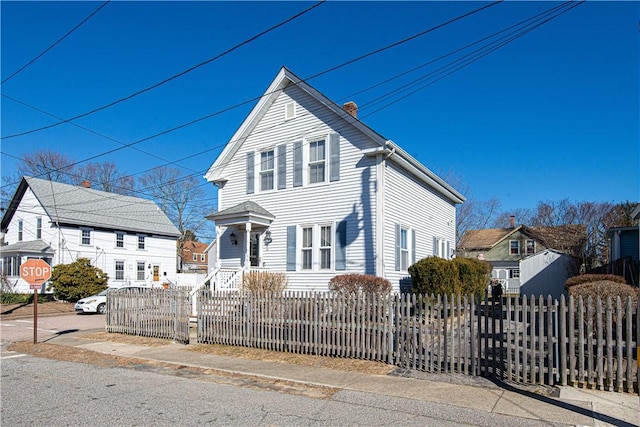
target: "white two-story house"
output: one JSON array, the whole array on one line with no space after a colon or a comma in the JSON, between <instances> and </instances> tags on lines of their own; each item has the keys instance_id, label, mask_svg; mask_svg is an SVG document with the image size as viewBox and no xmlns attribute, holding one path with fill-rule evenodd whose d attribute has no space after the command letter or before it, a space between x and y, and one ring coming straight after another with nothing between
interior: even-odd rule
<instances>
[{"instance_id":1,"label":"white two-story house","mask_svg":"<svg viewBox=\"0 0 640 427\"><path fill-rule=\"evenodd\" d=\"M1 228L5 235L5 245L0 247L1 273L17 292L29 292L29 285L20 278L19 267L26 260L36 258L43 259L51 265L68 264L81 257L90 259L93 265L103 270L109 277L109 287L121 287L126 285L147 286L160 286L163 282L175 283L177 258L176 242L181 234L153 201L94 190L86 180L81 187L28 177L23 177L2 219Z\"/></svg>"},{"instance_id":2,"label":"white two-story house","mask_svg":"<svg viewBox=\"0 0 640 427\"><path fill-rule=\"evenodd\" d=\"M207 217L215 222L217 239L216 251L217 267L211 277L213 286L219 289L238 287L242 272L257 268L288 274L288 290L327 291L330 278L340 274L357 273L376 275L390 280L395 291L410 289L409 266L421 258L433 255L450 258L453 252L456 232L455 206L465 200L462 195L394 143L371 129L357 118L357 106L351 101L340 107L289 71L283 68L211 166L205 177L218 188L219 211Z\"/></svg>"}]
</instances>

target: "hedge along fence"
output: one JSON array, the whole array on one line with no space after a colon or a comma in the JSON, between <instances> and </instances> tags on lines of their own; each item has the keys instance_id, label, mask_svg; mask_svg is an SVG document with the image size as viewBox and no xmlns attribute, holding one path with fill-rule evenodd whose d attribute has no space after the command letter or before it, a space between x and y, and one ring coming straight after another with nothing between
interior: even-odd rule
<instances>
[{"instance_id":1,"label":"hedge along fence","mask_svg":"<svg viewBox=\"0 0 640 427\"><path fill-rule=\"evenodd\" d=\"M638 308L633 306L631 301L571 298L554 301L549 298L503 298L498 302L466 296L351 294L313 294L297 292L277 294L203 291L198 294L198 342L234 345L297 353L354 358L378 361L427 372L453 372L471 375L495 376L526 384L570 385L629 392L637 391L637 362L634 350L638 342Z\"/></svg>"},{"instance_id":2,"label":"hedge along fence","mask_svg":"<svg viewBox=\"0 0 640 427\"><path fill-rule=\"evenodd\" d=\"M486 293L490 279L491 265L487 262L474 259L462 258L456 258L449 260L437 257L427 257L410 266L408 271L412 279L412 292L420 294L453 295L475 295L482 298Z\"/></svg>"}]
</instances>

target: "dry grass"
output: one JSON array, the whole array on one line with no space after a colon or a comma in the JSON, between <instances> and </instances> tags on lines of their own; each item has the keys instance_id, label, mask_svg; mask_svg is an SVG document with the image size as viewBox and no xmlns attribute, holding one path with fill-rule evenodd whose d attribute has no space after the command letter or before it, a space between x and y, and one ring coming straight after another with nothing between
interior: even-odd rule
<instances>
[{"instance_id":1,"label":"dry grass","mask_svg":"<svg viewBox=\"0 0 640 427\"><path fill-rule=\"evenodd\" d=\"M34 308L33 304L2 304L0 307L0 314L3 320L7 320L32 317L34 313ZM38 303L38 315L46 316L64 314L70 314L75 312L73 303L54 301L50 302L42 302Z\"/></svg>"}]
</instances>

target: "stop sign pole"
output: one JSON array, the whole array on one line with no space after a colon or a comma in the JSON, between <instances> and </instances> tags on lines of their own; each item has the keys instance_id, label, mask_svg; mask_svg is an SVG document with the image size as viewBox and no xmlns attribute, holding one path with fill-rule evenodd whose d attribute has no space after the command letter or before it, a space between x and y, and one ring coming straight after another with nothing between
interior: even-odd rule
<instances>
[{"instance_id":1,"label":"stop sign pole","mask_svg":"<svg viewBox=\"0 0 640 427\"><path fill-rule=\"evenodd\" d=\"M37 318L38 312L37 308L38 298L38 291L44 283L50 279L51 275L51 265L40 259L32 259L28 260L20 266L20 277L27 282L34 291L34 302L33 343L37 344Z\"/></svg>"}]
</instances>

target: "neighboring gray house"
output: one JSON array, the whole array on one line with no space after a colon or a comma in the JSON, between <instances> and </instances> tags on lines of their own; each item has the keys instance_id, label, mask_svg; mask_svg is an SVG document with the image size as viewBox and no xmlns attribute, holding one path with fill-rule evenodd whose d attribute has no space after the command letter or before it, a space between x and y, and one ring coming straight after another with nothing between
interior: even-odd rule
<instances>
[{"instance_id":1,"label":"neighboring gray house","mask_svg":"<svg viewBox=\"0 0 640 427\"><path fill-rule=\"evenodd\" d=\"M216 225L216 267L209 278L216 289L238 288L243 272L256 269L287 273L289 290L326 291L330 278L344 273L366 273L390 279L395 291L411 286L407 268L417 260L432 255L450 258L453 252L456 232L455 206L465 200L461 194L395 144L363 124L357 117L357 105L351 101L340 107L283 67L204 177L218 188L219 211L208 216Z\"/></svg>"},{"instance_id":2,"label":"neighboring gray house","mask_svg":"<svg viewBox=\"0 0 640 427\"><path fill-rule=\"evenodd\" d=\"M29 291L29 285L19 278L19 266L28 259L39 258L53 265L70 263L81 257L87 258L109 275L109 286L118 287L130 284L145 286L159 286L166 281L175 281L177 252L176 243L180 233L153 201L90 189L88 181L81 187L35 178L23 177L2 219L1 228L5 235L5 246L0 247L0 264L1 272L19 293Z\"/></svg>"}]
</instances>

